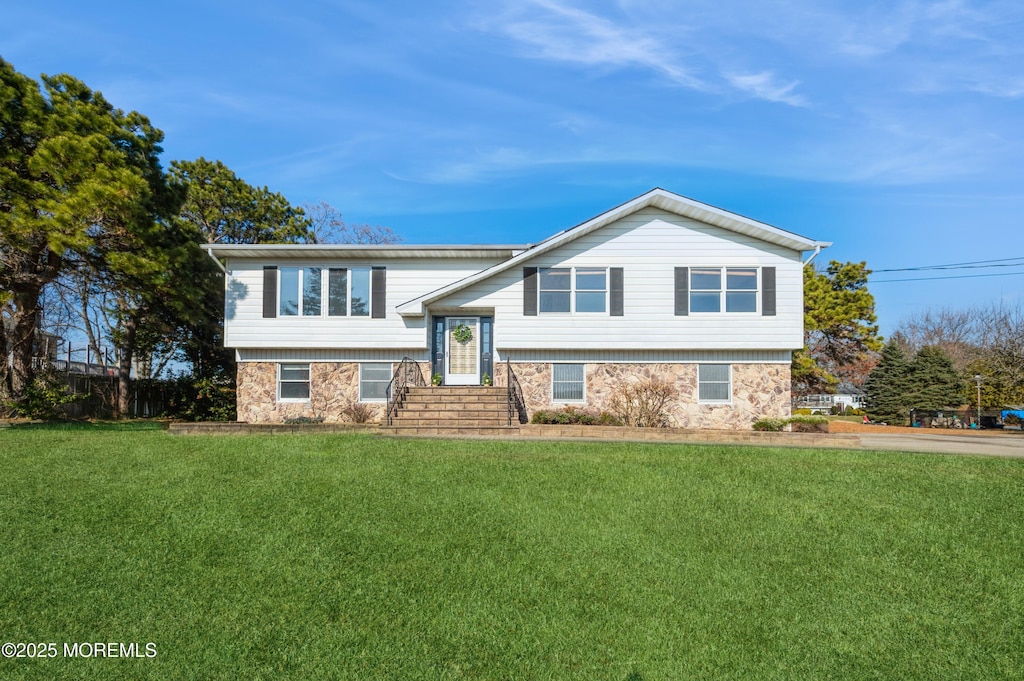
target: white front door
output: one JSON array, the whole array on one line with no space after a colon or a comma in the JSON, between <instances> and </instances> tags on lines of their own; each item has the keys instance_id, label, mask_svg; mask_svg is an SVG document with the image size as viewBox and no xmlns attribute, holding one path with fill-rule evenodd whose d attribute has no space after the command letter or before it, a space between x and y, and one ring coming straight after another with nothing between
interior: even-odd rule
<instances>
[{"instance_id":1,"label":"white front door","mask_svg":"<svg viewBox=\"0 0 1024 681\"><path fill-rule=\"evenodd\" d=\"M480 321L478 317L447 317L445 339L446 347L446 374L443 381L448 385L480 385L480 347L479 343Z\"/></svg>"}]
</instances>

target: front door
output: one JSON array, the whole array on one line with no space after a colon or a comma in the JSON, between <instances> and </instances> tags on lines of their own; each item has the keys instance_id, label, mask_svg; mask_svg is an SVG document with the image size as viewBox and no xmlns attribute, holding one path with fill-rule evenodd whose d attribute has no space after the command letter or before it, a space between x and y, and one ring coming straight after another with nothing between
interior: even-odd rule
<instances>
[{"instance_id":1,"label":"front door","mask_svg":"<svg viewBox=\"0 0 1024 681\"><path fill-rule=\"evenodd\" d=\"M447 317L445 338L446 348L446 373L444 383L450 385L480 385L480 317Z\"/></svg>"}]
</instances>

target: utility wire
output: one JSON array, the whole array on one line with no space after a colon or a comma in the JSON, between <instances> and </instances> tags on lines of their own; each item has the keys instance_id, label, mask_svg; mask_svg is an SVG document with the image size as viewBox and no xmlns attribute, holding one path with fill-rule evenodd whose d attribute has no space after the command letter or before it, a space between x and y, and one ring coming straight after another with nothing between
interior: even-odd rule
<instances>
[{"instance_id":1,"label":"utility wire","mask_svg":"<svg viewBox=\"0 0 1024 681\"><path fill-rule=\"evenodd\" d=\"M995 273L987 274L965 275L930 277L909 278L899 279L883 279L879 280L869 279L871 284L884 283L922 281L928 281L971 278L996 277L1003 276L1017 276L1024 275L1024 271L1019 272Z\"/></svg>"},{"instance_id":2,"label":"utility wire","mask_svg":"<svg viewBox=\"0 0 1024 681\"><path fill-rule=\"evenodd\" d=\"M998 267L1007 267L1024 266L1024 257L1008 258L965 262L939 265L921 266L904 268L882 269L874 269L873 273L888 272L916 271L931 270L954 269L968 269ZM1011 263L1009 264L991 264L989 263ZM1022 261L1020 262L1010 262L1012 261Z\"/></svg>"}]
</instances>

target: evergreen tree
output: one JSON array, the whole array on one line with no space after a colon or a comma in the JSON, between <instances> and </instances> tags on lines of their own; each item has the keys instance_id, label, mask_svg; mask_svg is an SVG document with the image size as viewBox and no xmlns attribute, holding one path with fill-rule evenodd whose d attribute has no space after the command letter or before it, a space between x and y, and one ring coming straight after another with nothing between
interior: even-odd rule
<instances>
[{"instance_id":1,"label":"evergreen tree","mask_svg":"<svg viewBox=\"0 0 1024 681\"><path fill-rule=\"evenodd\" d=\"M909 379L906 400L911 408L928 411L939 410L962 406L963 402L963 382L956 371L950 358L938 346L925 346L917 352L909 366Z\"/></svg>"},{"instance_id":2,"label":"evergreen tree","mask_svg":"<svg viewBox=\"0 0 1024 681\"><path fill-rule=\"evenodd\" d=\"M793 391L799 395L833 391L841 381L857 384L861 379L857 371L882 346L874 311L874 300L867 288L868 270L865 263L842 263L832 260L824 272L819 272L810 267L804 267L804 311L805 347L794 353L792 367Z\"/></svg>"},{"instance_id":3,"label":"evergreen tree","mask_svg":"<svg viewBox=\"0 0 1024 681\"><path fill-rule=\"evenodd\" d=\"M41 297L44 289L69 268L71 260L95 250L97 232L116 224L131 230L149 220L144 216L154 199L150 175L160 169L154 165L160 136L141 115L115 110L103 97L69 75L42 76L42 85L16 71L0 58L0 289L7 292L1 301L5 327L3 357L11 357L12 372L4 378L9 393L17 401L34 377L32 357ZM106 261L127 263L134 255L117 248Z\"/></svg>"},{"instance_id":4,"label":"evergreen tree","mask_svg":"<svg viewBox=\"0 0 1024 681\"><path fill-rule=\"evenodd\" d=\"M882 348L880 361L870 373L865 383L866 409L873 420L889 422L899 422L905 420L909 412L909 404L907 394L910 366L905 354L897 342L891 340Z\"/></svg>"}]
</instances>

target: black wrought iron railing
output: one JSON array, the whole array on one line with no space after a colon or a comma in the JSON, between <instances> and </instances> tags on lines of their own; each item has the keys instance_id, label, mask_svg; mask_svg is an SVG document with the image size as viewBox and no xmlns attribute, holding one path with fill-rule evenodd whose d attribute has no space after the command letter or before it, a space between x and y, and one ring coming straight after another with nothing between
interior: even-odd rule
<instances>
[{"instance_id":1,"label":"black wrought iron railing","mask_svg":"<svg viewBox=\"0 0 1024 681\"><path fill-rule=\"evenodd\" d=\"M507 377L508 422L511 427L514 418L521 424L528 423L528 418L522 389L517 377L512 369L510 361L506 359Z\"/></svg>"},{"instance_id":2,"label":"black wrought iron railing","mask_svg":"<svg viewBox=\"0 0 1024 681\"><path fill-rule=\"evenodd\" d=\"M386 417L386 424L390 426L395 415L405 400L411 386L422 386L427 385L422 372L417 362L408 357L404 357L394 372L393 376L386 389L387 400Z\"/></svg>"}]
</instances>

